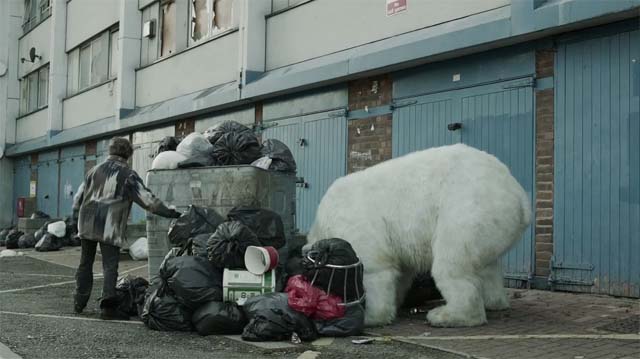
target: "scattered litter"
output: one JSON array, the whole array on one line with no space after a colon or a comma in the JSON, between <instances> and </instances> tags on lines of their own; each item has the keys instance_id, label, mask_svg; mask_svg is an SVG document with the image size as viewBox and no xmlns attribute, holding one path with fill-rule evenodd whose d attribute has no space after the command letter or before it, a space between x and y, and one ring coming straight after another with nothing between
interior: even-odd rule
<instances>
[{"instance_id":1,"label":"scattered litter","mask_svg":"<svg viewBox=\"0 0 640 359\"><path fill-rule=\"evenodd\" d=\"M10 249L6 249L1 251L0 252L0 257L13 257L17 256L24 255L24 253L15 251Z\"/></svg>"},{"instance_id":2,"label":"scattered litter","mask_svg":"<svg viewBox=\"0 0 640 359\"><path fill-rule=\"evenodd\" d=\"M143 260L148 258L148 241L146 237L141 237L136 240L129 248L129 254L133 260Z\"/></svg>"},{"instance_id":3,"label":"scattered litter","mask_svg":"<svg viewBox=\"0 0 640 359\"><path fill-rule=\"evenodd\" d=\"M189 256L171 257L163 263L159 272L160 277L164 280L178 302L192 310L196 310L202 305L211 301L222 301L222 271L214 268L211 265L205 258Z\"/></svg>"},{"instance_id":4,"label":"scattered litter","mask_svg":"<svg viewBox=\"0 0 640 359\"><path fill-rule=\"evenodd\" d=\"M63 247L62 239L53 235L47 232L35 245L35 250L41 252L56 251Z\"/></svg>"},{"instance_id":5,"label":"scattered litter","mask_svg":"<svg viewBox=\"0 0 640 359\"><path fill-rule=\"evenodd\" d=\"M235 303L211 301L205 304L195 311L192 318L192 322L198 333L204 336L209 335L232 334L241 334L247 321L243 313Z\"/></svg>"},{"instance_id":6,"label":"scattered litter","mask_svg":"<svg viewBox=\"0 0 640 359\"><path fill-rule=\"evenodd\" d=\"M302 342L302 341L298 335L298 334L294 332L291 336L291 342L294 344L301 344Z\"/></svg>"},{"instance_id":7,"label":"scattered litter","mask_svg":"<svg viewBox=\"0 0 640 359\"><path fill-rule=\"evenodd\" d=\"M352 343L355 344L360 345L365 344L369 344L375 341L375 339L371 338L367 338L365 339L356 339L352 340Z\"/></svg>"},{"instance_id":8,"label":"scattered litter","mask_svg":"<svg viewBox=\"0 0 640 359\"><path fill-rule=\"evenodd\" d=\"M47 227L47 232L59 238L61 238L65 237L66 231L66 223L63 221L55 221L57 222L50 223Z\"/></svg>"},{"instance_id":9,"label":"scattered litter","mask_svg":"<svg viewBox=\"0 0 640 359\"><path fill-rule=\"evenodd\" d=\"M19 239L18 244L19 248L23 249L28 248L33 248L37 242L34 236L34 234L23 234Z\"/></svg>"},{"instance_id":10,"label":"scattered litter","mask_svg":"<svg viewBox=\"0 0 640 359\"><path fill-rule=\"evenodd\" d=\"M293 333L296 333L299 338L303 341L311 341L315 339L317 335L314 327L311 321L306 317L290 308L287 303L287 293L269 293L264 295L250 298L245 302L243 308L249 320L249 324L244 329L242 335L242 340L253 341L267 341L290 340Z\"/></svg>"},{"instance_id":11,"label":"scattered litter","mask_svg":"<svg viewBox=\"0 0 640 359\"><path fill-rule=\"evenodd\" d=\"M9 231L6 237L6 240L5 245L7 249L15 249L19 248L19 238L25 233L18 230L14 229L10 231Z\"/></svg>"}]
</instances>

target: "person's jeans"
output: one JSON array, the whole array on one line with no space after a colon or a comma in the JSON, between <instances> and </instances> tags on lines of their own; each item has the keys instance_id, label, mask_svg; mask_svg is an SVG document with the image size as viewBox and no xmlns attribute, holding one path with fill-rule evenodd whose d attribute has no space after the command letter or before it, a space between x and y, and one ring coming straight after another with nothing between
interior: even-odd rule
<instances>
[{"instance_id":1,"label":"person's jeans","mask_svg":"<svg viewBox=\"0 0 640 359\"><path fill-rule=\"evenodd\" d=\"M89 300L91 294L93 283L93 266L98 242L89 240L81 239L81 257L79 266L76 273L76 282L75 305L84 308ZM116 286L118 274L119 256L119 247L103 243L100 243L104 278L102 296L100 306L101 308L117 306L117 301Z\"/></svg>"}]
</instances>

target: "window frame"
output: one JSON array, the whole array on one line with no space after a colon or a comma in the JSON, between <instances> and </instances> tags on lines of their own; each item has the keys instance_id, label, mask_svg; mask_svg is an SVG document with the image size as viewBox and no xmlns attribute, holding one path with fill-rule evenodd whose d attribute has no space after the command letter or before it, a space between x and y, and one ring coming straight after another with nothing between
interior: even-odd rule
<instances>
[{"instance_id":1,"label":"window frame","mask_svg":"<svg viewBox=\"0 0 640 359\"><path fill-rule=\"evenodd\" d=\"M18 117L24 117L48 107L49 81L50 67L50 63L48 63L35 69L24 76L20 79L19 115ZM42 90L41 87L42 82L40 78L45 69L47 70L46 93L44 96L44 102L41 101ZM31 92L31 81L34 81L36 87L35 92L35 106L32 105Z\"/></svg>"},{"instance_id":2,"label":"window frame","mask_svg":"<svg viewBox=\"0 0 640 359\"><path fill-rule=\"evenodd\" d=\"M189 22L187 47L190 47L198 45L210 39L214 38L231 30L238 29L239 25L239 19L234 11L234 7L238 0L232 0L231 16L232 20L232 26L223 29L216 27L215 22L216 13L215 12L215 7L218 0L205 0L207 3L207 7L211 7L211 11L207 13L207 33L197 40L193 39L193 34L195 19L194 13L195 11L195 0L189 0L188 15Z\"/></svg>"},{"instance_id":3,"label":"window frame","mask_svg":"<svg viewBox=\"0 0 640 359\"><path fill-rule=\"evenodd\" d=\"M178 24L177 21L174 21L174 30L173 28L174 38L173 51L163 55L164 35L164 24L165 22L163 10L164 5L173 4L174 8L174 13L177 9L175 8L176 4L176 0L162 0L159 2L158 13L158 24L159 22L158 31L159 39L157 52L157 59L165 58L173 55L178 52L175 39L175 36Z\"/></svg>"},{"instance_id":4,"label":"window frame","mask_svg":"<svg viewBox=\"0 0 640 359\"><path fill-rule=\"evenodd\" d=\"M51 16L52 9L51 8L51 0L24 0L24 11L22 23L23 36L28 33L49 17ZM27 17L27 12L29 13Z\"/></svg>"}]
</instances>

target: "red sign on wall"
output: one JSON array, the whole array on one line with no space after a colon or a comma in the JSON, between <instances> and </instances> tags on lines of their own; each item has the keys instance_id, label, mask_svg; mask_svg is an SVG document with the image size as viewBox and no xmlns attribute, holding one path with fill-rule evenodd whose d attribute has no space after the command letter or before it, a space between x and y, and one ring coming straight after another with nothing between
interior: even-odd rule
<instances>
[{"instance_id":1,"label":"red sign on wall","mask_svg":"<svg viewBox=\"0 0 640 359\"><path fill-rule=\"evenodd\" d=\"M391 16L407 10L407 0L386 0L386 12L387 16Z\"/></svg>"}]
</instances>

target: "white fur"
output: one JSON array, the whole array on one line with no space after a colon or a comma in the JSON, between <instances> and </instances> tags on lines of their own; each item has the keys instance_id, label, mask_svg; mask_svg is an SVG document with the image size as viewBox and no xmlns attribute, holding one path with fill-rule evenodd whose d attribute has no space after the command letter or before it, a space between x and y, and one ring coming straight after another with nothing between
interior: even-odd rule
<instances>
[{"instance_id":1,"label":"white fur","mask_svg":"<svg viewBox=\"0 0 640 359\"><path fill-rule=\"evenodd\" d=\"M315 221L308 236L309 246L320 239L336 237L349 241L364 264L364 284L367 292L366 325L382 325L392 322L416 274L430 271L447 304L428 312L427 319L433 326L472 326L486 323L485 309L496 310L508 308L508 300L503 285L502 273L499 257L519 239L530 222L531 212L527 194L510 173L506 166L493 156L462 144L457 144L412 153L335 180L320 203Z\"/></svg>"}]
</instances>

